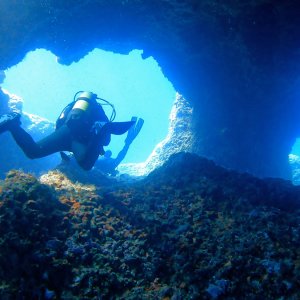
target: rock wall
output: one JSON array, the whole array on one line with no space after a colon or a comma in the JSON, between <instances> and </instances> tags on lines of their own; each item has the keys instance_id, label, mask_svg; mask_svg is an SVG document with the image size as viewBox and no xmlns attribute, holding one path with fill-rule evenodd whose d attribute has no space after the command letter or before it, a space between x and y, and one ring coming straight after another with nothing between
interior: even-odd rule
<instances>
[{"instance_id":1,"label":"rock wall","mask_svg":"<svg viewBox=\"0 0 300 300\"><path fill-rule=\"evenodd\" d=\"M191 122L193 115L193 109L187 100L181 95L177 93L176 98L169 117L169 124L168 133L164 140L157 144L150 155L144 163L132 163L122 164L117 168L121 173L125 173L134 176L145 176L157 168L163 165L170 157L173 154L181 152L192 152L192 145L194 144L193 137L193 132L191 126Z\"/></svg>"},{"instance_id":2,"label":"rock wall","mask_svg":"<svg viewBox=\"0 0 300 300\"><path fill-rule=\"evenodd\" d=\"M292 154L289 155L289 160L292 170L292 181L294 185L300 185L300 157L296 155Z\"/></svg>"},{"instance_id":3,"label":"rock wall","mask_svg":"<svg viewBox=\"0 0 300 300\"><path fill-rule=\"evenodd\" d=\"M59 163L60 159L58 154L43 158L34 160L28 159L17 145L9 132L6 132L0 135L0 178L4 178L5 174L12 169L20 169L26 172L30 172L39 175L54 167ZM35 115L32 115L22 111L22 106L23 100L19 97L9 93L0 89L0 114L6 113L12 110L20 112L21 116L22 127L37 141L54 131L54 124L45 119Z\"/></svg>"},{"instance_id":4,"label":"rock wall","mask_svg":"<svg viewBox=\"0 0 300 300\"><path fill-rule=\"evenodd\" d=\"M28 51L38 48L46 48L58 56L60 63L68 64L81 58L95 47L120 53L127 53L133 49L143 49L145 57L152 56L157 60L164 73L173 84L176 90L194 105L194 114L191 125L194 129L194 142L191 146L194 152L211 158L216 162L226 167L249 172L258 176L269 176L290 178L288 155L296 137L300 135L300 125L298 121L299 102L295 86L298 78L300 55L298 50L300 19L297 14L299 7L298 1L275 1L263 0L240 2L195 1L191 0L177 1L163 0L143 1L137 0L125 1L121 0L109 1L98 0L72 1L39 1L30 0L21 2L15 1L1 1L0 6L0 70L5 69L19 62Z\"/></svg>"}]
</instances>

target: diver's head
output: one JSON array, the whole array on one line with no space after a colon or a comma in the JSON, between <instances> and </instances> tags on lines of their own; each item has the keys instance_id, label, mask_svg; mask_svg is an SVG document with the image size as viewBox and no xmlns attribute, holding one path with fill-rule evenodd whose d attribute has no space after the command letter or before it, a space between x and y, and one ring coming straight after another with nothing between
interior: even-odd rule
<instances>
[{"instance_id":1,"label":"diver's head","mask_svg":"<svg viewBox=\"0 0 300 300\"><path fill-rule=\"evenodd\" d=\"M112 155L112 151L110 150L106 150L104 156L106 158L110 158Z\"/></svg>"}]
</instances>

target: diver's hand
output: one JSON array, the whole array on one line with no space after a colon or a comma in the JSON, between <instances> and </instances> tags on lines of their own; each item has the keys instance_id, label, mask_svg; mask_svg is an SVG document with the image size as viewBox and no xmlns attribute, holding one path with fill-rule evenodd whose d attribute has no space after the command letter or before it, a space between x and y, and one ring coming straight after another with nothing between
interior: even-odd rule
<instances>
[{"instance_id":1,"label":"diver's hand","mask_svg":"<svg viewBox=\"0 0 300 300\"><path fill-rule=\"evenodd\" d=\"M96 121L92 127L91 130L91 132L93 132L97 135L99 135L101 130L107 123L107 122Z\"/></svg>"}]
</instances>

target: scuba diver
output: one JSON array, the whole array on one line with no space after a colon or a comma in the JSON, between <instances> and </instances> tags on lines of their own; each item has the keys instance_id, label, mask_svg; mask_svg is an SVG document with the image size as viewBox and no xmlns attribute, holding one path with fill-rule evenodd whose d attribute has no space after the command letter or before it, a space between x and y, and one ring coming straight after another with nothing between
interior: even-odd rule
<instances>
[{"instance_id":1,"label":"scuba diver","mask_svg":"<svg viewBox=\"0 0 300 300\"><path fill-rule=\"evenodd\" d=\"M139 133L144 123L144 120L140 117L137 121L137 117L132 117L131 121L134 122L135 125L130 128L127 134L127 136L125 140L125 144L121 151L118 154L116 158L112 158L112 152L109 150L105 151L105 154L95 162L95 167L99 168L101 172L114 176L118 175L117 167L125 157L128 151L131 144L136 137Z\"/></svg>"},{"instance_id":2,"label":"scuba diver","mask_svg":"<svg viewBox=\"0 0 300 300\"><path fill-rule=\"evenodd\" d=\"M15 141L28 158L34 159L44 157L57 152L61 153L63 159L68 156L62 151L72 152L77 162L82 169L86 170L90 170L94 165L99 156L105 153L103 147L109 145L111 138L111 134L117 135L121 135L128 131L135 121L121 122L113 122L116 115L114 106L104 99L100 98L95 94L91 92L79 91L74 95L74 100L65 107L56 122L56 129L52 134L37 142L21 127L20 117L19 113L14 112L0 116L0 134L5 131L10 131ZM110 105L112 108L112 113L110 119L106 116L102 105ZM102 104L96 100L102 101Z\"/></svg>"}]
</instances>

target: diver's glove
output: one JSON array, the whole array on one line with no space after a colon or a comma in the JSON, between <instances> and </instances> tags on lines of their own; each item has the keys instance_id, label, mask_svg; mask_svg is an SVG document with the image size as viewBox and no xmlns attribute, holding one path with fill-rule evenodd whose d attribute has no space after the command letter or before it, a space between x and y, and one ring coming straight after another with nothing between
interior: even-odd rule
<instances>
[{"instance_id":1,"label":"diver's glove","mask_svg":"<svg viewBox=\"0 0 300 300\"><path fill-rule=\"evenodd\" d=\"M92 127L91 130L91 132L96 133L94 134L99 135L101 131L101 129L108 123L106 122L96 121Z\"/></svg>"},{"instance_id":2,"label":"diver's glove","mask_svg":"<svg viewBox=\"0 0 300 300\"><path fill-rule=\"evenodd\" d=\"M106 146L110 143L111 137L111 135L109 131L109 125L111 122L96 121L92 127L90 131L93 133L97 140L99 144L99 145ZM101 155L103 155L102 153Z\"/></svg>"}]
</instances>

